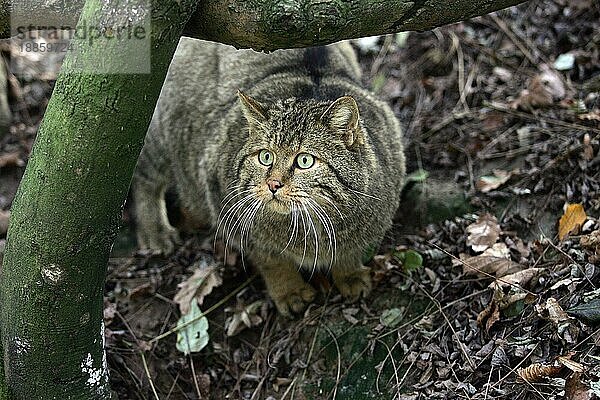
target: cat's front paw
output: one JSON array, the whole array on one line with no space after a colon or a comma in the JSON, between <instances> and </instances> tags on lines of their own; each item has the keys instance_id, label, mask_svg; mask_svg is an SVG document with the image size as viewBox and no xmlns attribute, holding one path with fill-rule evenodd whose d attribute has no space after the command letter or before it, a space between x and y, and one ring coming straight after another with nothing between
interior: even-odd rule
<instances>
[{"instance_id":1,"label":"cat's front paw","mask_svg":"<svg viewBox=\"0 0 600 400\"><path fill-rule=\"evenodd\" d=\"M293 317L293 314L298 314L305 310L308 304L314 300L316 292L309 284L303 282L296 287L291 287L285 292L278 294L272 294L273 300L280 314L289 318Z\"/></svg>"},{"instance_id":2,"label":"cat's front paw","mask_svg":"<svg viewBox=\"0 0 600 400\"><path fill-rule=\"evenodd\" d=\"M171 254L180 243L180 239L178 231L174 228L170 226L158 227L156 226L152 229L141 229L138 233L138 244L141 249L147 249L166 255Z\"/></svg>"},{"instance_id":3,"label":"cat's front paw","mask_svg":"<svg viewBox=\"0 0 600 400\"><path fill-rule=\"evenodd\" d=\"M370 293L372 286L370 271L368 267L361 266L360 269L345 271L339 271L333 270L333 278L336 286L344 298L350 301L357 301L361 296L365 297Z\"/></svg>"}]
</instances>

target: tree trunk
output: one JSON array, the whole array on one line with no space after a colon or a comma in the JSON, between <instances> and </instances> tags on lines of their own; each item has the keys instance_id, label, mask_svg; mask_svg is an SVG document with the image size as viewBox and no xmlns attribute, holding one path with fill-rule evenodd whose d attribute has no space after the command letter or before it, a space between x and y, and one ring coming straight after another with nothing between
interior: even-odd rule
<instances>
[{"instance_id":1,"label":"tree trunk","mask_svg":"<svg viewBox=\"0 0 600 400\"><path fill-rule=\"evenodd\" d=\"M520 3L524 0L459 0L448 2L436 0L239 0L203 0L187 25L185 32L187 36L230 44L240 48L251 48L268 51L282 48L299 47L330 43L344 39L413 30L425 30L484 14ZM37 0L33 8L31 0L12 0L14 11L23 10L25 20L36 26L47 26L74 25L73 21L82 5L82 0L74 0L60 5L64 8L56 7L56 0ZM0 0L0 37L8 37L10 33L10 22L8 10L11 5L11 0Z\"/></svg>"},{"instance_id":2,"label":"tree trunk","mask_svg":"<svg viewBox=\"0 0 600 400\"><path fill-rule=\"evenodd\" d=\"M194 10L197 0L124 0L125 6L116 6L114 1L87 0L80 23L106 30L113 26L135 25L150 21L152 32L145 42L74 40L75 50L67 55L41 126L25 173L13 204L3 264L0 270L0 335L3 349L5 382L9 399L109 399L108 373L103 345L103 287L108 256L120 222L121 211L143 140L170 61L185 23ZM130 54L131 46L143 47L144 42L151 48L152 74L144 74L143 57L123 58L122 52ZM118 74L126 63L141 67L140 73Z\"/></svg>"}]
</instances>

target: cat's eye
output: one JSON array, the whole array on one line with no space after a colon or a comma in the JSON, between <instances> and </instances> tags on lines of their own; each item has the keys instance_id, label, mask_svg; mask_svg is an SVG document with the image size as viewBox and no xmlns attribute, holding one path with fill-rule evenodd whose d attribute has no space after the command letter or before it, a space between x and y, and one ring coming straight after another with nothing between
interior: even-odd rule
<instances>
[{"instance_id":1,"label":"cat's eye","mask_svg":"<svg viewBox=\"0 0 600 400\"><path fill-rule=\"evenodd\" d=\"M274 161L274 157L273 153L268 150L261 150L258 155L258 159L261 164L265 166L270 166L272 165Z\"/></svg>"},{"instance_id":2,"label":"cat's eye","mask_svg":"<svg viewBox=\"0 0 600 400\"><path fill-rule=\"evenodd\" d=\"M301 153L296 157L296 162L297 166L301 169L306 169L310 168L314 165L315 161L315 157L307 153Z\"/></svg>"}]
</instances>

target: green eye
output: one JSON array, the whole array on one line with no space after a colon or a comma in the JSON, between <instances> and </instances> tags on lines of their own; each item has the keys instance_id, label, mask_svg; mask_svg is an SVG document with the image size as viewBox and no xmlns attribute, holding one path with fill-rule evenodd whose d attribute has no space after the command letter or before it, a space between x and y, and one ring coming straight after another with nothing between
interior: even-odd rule
<instances>
[{"instance_id":1,"label":"green eye","mask_svg":"<svg viewBox=\"0 0 600 400\"><path fill-rule=\"evenodd\" d=\"M296 162L297 166L301 169L306 169L310 168L314 165L315 161L315 157L307 153L301 153L296 157Z\"/></svg>"},{"instance_id":2,"label":"green eye","mask_svg":"<svg viewBox=\"0 0 600 400\"><path fill-rule=\"evenodd\" d=\"M263 165L265 166L269 166L273 164L274 158L274 157L273 153L268 150L261 150L258 155L259 162Z\"/></svg>"}]
</instances>

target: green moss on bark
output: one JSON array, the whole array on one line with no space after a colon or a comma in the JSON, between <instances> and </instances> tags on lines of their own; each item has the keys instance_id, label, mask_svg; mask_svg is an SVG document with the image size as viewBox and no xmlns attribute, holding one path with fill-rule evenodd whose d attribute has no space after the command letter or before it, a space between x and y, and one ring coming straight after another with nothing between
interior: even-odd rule
<instances>
[{"instance_id":1,"label":"green moss on bark","mask_svg":"<svg viewBox=\"0 0 600 400\"><path fill-rule=\"evenodd\" d=\"M107 43L75 40L79 52L67 55L40 129L24 176L13 204L6 249L0 279L0 334L4 351L6 383L10 399L108 399L110 395L103 341L102 308L105 271L110 250L119 225L121 208L125 200L131 178L164 77L184 25L195 6L195 0L151 1L151 9L143 0L124 0L125 6L135 7L151 16L152 74L97 74L85 69L104 63L117 69L124 60L118 56L123 43L117 40ZM102 10L102 1L88 0L82 15L88 25L104 29L111 23L126 23L128 15L119 9Z\"/></svg>"}]
</instances>

